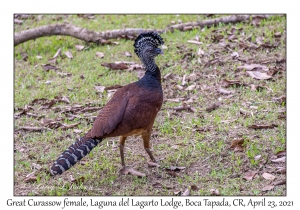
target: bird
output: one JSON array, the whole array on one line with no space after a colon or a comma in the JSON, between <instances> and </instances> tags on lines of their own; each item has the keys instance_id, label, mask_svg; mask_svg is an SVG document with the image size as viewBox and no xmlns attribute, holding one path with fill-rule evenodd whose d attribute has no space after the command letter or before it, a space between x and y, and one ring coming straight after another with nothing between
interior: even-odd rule
<instances>
[{"instance_id":1,"label":"bird","mask_svg":"<svg viewBox=\"0 0 300 210\"><path fill-rule=\"evenodd\" d=\"M162 46L164 42L161 36L155 32L152 31L139 34L134 42L134 51L143 64L145 71L144 76L137 81L119 88L105 106L101 109L90 130L85 133L85 135L80 138L67 148L57 159L50 168L50 174L53 176L61 174L73 166L101 142L106 138L119 136L119 146L122 168L126 167L124 159L124 147L127 136L141 136L143 140L143 147L153 162L157 162L150 149L150 138L154 122L158 112L161 108L163 101L163 92L161 84L161 72L155 61L155 57L163 53L163 50L158 46Z\"/></svg>"}]
</instances>

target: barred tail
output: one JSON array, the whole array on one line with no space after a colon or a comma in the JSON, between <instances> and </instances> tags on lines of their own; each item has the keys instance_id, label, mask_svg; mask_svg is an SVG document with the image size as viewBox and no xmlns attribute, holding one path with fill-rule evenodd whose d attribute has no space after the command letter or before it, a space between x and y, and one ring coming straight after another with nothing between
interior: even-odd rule
<instances>
[{"instance_id":1,"label":"barred tail","mask_svg":"<svg viewBox=\"0 0 300 210\"><path fill-rule=\"evenodd\" d=\"M66 150L62 153L56 161L55 161L50 170L50 174L54 176L54 175L61 174L65 171L72 167L74 165L85 156L95 147L103 140L101 139L95 139L82 137L74 143Z\"/></svg>"}]
</instances>

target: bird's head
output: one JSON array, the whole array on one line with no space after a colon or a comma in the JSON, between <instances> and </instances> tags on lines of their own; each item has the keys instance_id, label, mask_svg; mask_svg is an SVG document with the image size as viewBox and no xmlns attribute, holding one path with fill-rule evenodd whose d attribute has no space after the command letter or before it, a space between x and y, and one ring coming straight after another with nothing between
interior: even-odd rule
<instances>
[{"instance_id":1,"label":"bird's head","mask_svg":"<svg viewBox=\"0 0 300 210\"><path fill-rule=\"evenodd\" d=\"M164 44L164 41L163 40L157 33L153 32L148 32L144 33L141 33L136 39L134 43L134 50L138 57L142 59L143 59L143 57L153 58L160 54L163 54L163 50L159 48L158 47Z\"/></svg>"}]
</instances>

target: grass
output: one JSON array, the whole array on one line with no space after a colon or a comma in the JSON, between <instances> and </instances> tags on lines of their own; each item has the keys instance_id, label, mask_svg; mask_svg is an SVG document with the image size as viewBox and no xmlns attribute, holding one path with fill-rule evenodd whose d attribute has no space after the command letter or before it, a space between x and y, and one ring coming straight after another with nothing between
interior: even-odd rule
<instances>
[{"instance_id":1,"label":"grass","mask_svg":"<svg viewBox=\"0 0 300 210\"><path fill-rule=\"evenodd\" d=\"M125 162L136 169L147 174L147 177L140 178L129 175L120 175L118 171L121 167L118 147L118 138L106 139L79 163L60 176L50 177L48 171L53 162L61 153L66 148L91 127L93 121L76 118L72 120L54 109L40 109L42 105L34 104L30 112L40 115L39 119L24 114L15 120L14 187L16 195L175 195L176 190L183 192L186 188L197 187L190 194L195 195L210 195L210 189L218 189L221 195L286 195L286 185L275 186L273 190L265 192L261 189L271 182L261 176L265 171L275 175L277 180L285 179L285 174L274 174L273 168L285 165L270 161L278 151L286 150L286 120L278 119L279 111L285 108L285 104L274 102L273 98L285 95L286 89L285 63L279 64L273 61L263 64L266 59L277 57L285 58L286 53L285 38L286 20L284 16L276 16L262 21L258 27L254 26L249 22L230 24L224 24L183 32L177 31L163 35L166 47L164 56L157 57L157 63L162 72L162 76L172 73L170 77L162 81L165 99L183 98L187 99L194 98L190 105L198 111L194 112L185 111L177 112L172 109L182 103L166 100L155 122L151 143L155 158L160 159L161 168L148 168L147 164L148 156L144 150L140 137L130 137L125 143ZM14 102L16 113L37 98L52 99L56 96L67 96L71 104L57 103L53 107L61 107L77 105L103 107L108 101L108 92L98 93L93 86L125 85L137 80L135 71L112 71L100 65L105 62L126 61L140 62L133 52L133 41L115 40L120 44L99 46L69 37L59 36L41 38L15 46L15 67ZM16 32L29 28L66 21L91 30L100 31L124 28L163 28L175 21L187 22L213 18L200 15L96 15L94 19L87 19L73 15L43 15L39 21L36 14L35 19L26 19L22 25L15 25ZM279 66L283 68L269 80L255 80L236 68L246 63L230 58L234 50L250 63L266 65L270 68ZM249 36L249 42L255 43L258 37L263 37L264 41L272 44L279 42L278 46L273 48L242 49L238 42L224 40L231 46L227 49L220 47L219 42L214 39L215 35L220 34L226 38L232 27L239 29L234 34L242 40ZM66 124L79 123L77 128L83 132L78 134L72 129L52 129L42 132L33 132L17 131L22 126L41 126L41 118L56 120ZM238 80L242 83L267 86L259 91L251 91L248 86L231 87L225 88L234 92L231 98L216 92L223 80ZM61 72L73 74L62 78L54 70L44 71L41 65L46 64L59 48L64 52L70 51L75 58L59 57L56 65ZM188 81L184 88L196 84L194 91L177 90L176 85L181 85L182 77L193 73L198 74L197 79ZM243 138L245 150L241 152L235 152L229 147L234 138ZM34 170L34 164L39 164L42 168L36 172L36 181L27 183L23 179ZM254 124L275 124L279 126L272 129L253 130L247 127ZM170 176L165 169L171 166L183 166L187 168L177 172L178 176ZM204 64L215 57L229 58L225 63L217 63L204 68ZM244 174L249 171L258 171L258 175L251 182L243 179ZM211 112L207 112L205 108L219 100L223 101L222 106ZM70 174L76 179L84 176L84 181L80 186L70 182ZM198 34L200 45L187 43L188 40L193 40ZM253 115L244 116L239 113L241 108L253 113ZM83 51L76 51L75 44L80 44L86 47ZM103 52L105 56L102 60L95 56L96 52ZM22 51L29 55L27 61L22 60ZM201 57L197 54L199 47L206 53ZM280 39L273 36L276 32L282 32ZM130 52L134 57L125 57L125 51ZM261 154L259 161L254 158ZM92 115L97 116L96 110ZM43 57L38 60L37 55ZM49 85L45 81L52 81Z\"/></svg>"}]
</instances>

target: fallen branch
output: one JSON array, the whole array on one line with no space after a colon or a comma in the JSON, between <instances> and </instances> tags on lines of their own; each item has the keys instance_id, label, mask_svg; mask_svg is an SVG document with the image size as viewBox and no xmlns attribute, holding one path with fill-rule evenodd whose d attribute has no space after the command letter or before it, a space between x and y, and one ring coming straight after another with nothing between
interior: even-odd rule
<instances>
[{"instance_id":1,"label":"fallen branch","mask_svg":"<svg viewBox=\"0 0 300 210\"><path fill-rule=\"evenodd\" d=\"M246 21L250 19L251 15L234 15L208 20L204 20L195 22L191 22L169 26L164 29L160 30L154 29L132 28L123 29L117 30L113 30L102 32L97 32L93 31L66 23L49 25L22 31L15 34L14 39L14 46L16 46L27 41L42 37L49 36L58 35L69 36L88 42L93 42L99 44L104 43L105 45L107 39L126 38L133 38L143 32L154 31L160 34L168 32L174 32L174 30L186 31L201 27L214 25L220 23L234 23L239 22ZM261 18L268 18L273 15L252 15L252 18L256 17Z\"/></svg>"}]
</instances>

